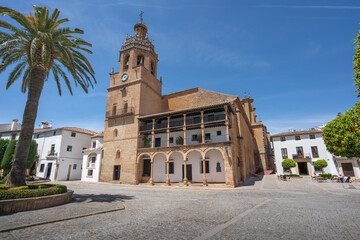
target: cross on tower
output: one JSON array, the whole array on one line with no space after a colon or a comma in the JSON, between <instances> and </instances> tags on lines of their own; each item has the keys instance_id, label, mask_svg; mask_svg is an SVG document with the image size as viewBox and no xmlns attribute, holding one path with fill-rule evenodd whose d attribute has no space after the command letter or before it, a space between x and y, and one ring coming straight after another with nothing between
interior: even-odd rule
<instances>
[{"instance_id":1,"label":"cross on tower","mask_svg":"<svg viewBox=\"0 0 360 240\"><path fill-rule=\"evenodd\" d=\"M142 10L139 15L141 17L140 22L141 24L143 19L142 17L144 13Z\"/></svg>"}]
</instances>

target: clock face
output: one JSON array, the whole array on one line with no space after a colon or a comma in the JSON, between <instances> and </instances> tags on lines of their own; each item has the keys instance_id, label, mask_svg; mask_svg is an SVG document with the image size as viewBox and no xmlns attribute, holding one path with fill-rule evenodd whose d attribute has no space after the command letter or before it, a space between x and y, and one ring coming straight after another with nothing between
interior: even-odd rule
<instances>
[{"instance_id":1,"label":"clock face","mask_svg":"<svg viewBox=\"0 0 360 240\"><path fill-rule=\"evenodd\" d=\"M127 75L126 73L122 75L121 79L123 82L127 80L128 78L128 73Z\"/></svg>"}]
</instances>

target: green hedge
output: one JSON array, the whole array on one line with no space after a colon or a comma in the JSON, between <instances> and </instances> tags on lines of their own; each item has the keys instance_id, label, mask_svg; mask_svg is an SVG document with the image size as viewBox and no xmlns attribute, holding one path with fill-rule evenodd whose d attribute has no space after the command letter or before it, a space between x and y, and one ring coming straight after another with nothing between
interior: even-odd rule
<instances>
[{"instance_id":1,"label":"green hedge","mask_svg":"<svg viewBox=\"0 0 360 240\"><path fill-rule=\"evenodd\" d=\"M8 173L0 182L0 184L4 184L6 182L8 177L9 177L10 173Z\"/></svg>"},{"instance_id":2,"label":"green hedge","mask_svg":"<svg viewBox=\"0 0 360 240\"><path fill-rule=\"evenodd\" d=\"M29 185L17 187L15 188L11 188L7 190L0 191L0 200L12 199L27 198L35 197L52 195L59 194L67 192L67 187L62 185L48 184L32 184L34 185ZM5 187L1 187L0 185L0 188L7 188ZM5 186L7 185L3 185L1 186Z\"/></svg>"},{"instance_id":3,"label":"green hedge","mask_svg":"<svg viewBox=\"0 0 360 240\"><path fill-rule=\"evenodd\" d=\"M301 177L297 174L288 174L285 176L296 177Z\"/></svg>"},{"instance_id":4,"label":"green hedge","mask_svg":"<svg viewBox=\"0 0 360 240\"><path fill-rule=\"evenodd\" d=\"M330 179L332 175L330 174L319 174L320 177L326 178Z\"/></svg>"}]
</instances>

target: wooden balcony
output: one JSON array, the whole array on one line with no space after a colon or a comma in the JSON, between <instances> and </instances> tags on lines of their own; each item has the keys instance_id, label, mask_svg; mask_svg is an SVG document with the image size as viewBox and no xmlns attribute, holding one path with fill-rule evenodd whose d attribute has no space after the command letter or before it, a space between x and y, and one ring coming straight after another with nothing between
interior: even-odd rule
<instances>
[{"instance_id":1,"label":"wooden balcony","mask_svg":"<svg viewBox=\"0 0 360 240\"><path fill-rule=\"evenodd\" d=\"M126 116L133 115L135 114L134 107L127 107L129 108L118 109L114 111L110 111L106 112L106 118L114 118Z\"/></svg>"}]
</instances>

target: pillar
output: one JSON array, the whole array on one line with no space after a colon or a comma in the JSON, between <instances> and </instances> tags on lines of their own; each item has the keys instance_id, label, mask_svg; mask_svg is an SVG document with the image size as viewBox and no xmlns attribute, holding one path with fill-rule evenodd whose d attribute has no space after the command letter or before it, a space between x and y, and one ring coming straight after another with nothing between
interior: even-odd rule
<instances>
[{"instance_id":1,"label":"pillar","mask_svg":"<svg viewBox=\"0 0 360 240\"><path fill-rule=\"evenodd\" d=\"M206 161L204 157L203 162L203 185L206 186L207 186L206 169L206 162L204 161Z\"/></svg>"},{"instance_id":2,"label":"pillar","mask_svg":"<svg viewBox=\"0 0 360 240\"><path fill-rule=\"evenodd\" d=\"M153 123L152 124L152 133L151 131L152 137L152 142L151 147L154 148L155 136L154 137L155 131L155 119L152 119Z\"/></svg>"},{"instance_id":3,"label":"pillar","mask_svg":"<svg viewBox=\"0 0 360 240\"><path fill-rule=\"evenodd\" d=\"M150 184L153 185L154 184L153 179L153 167L154 163L153 165L153 159L151 159L151 171L150 180Z\"/></svg>"},{"instance_id":4,"label":"pillar","mask_svg":"<svg viewBox=\"0 0 360 240\"><path fill-rule=\"evenodd\" d=\"M187 164L186 166L187 160L187 158L184 158L184 177L183 181L184 185L188 185L187 172L187 167L186 169Z\"/></svg>"},{"instance_id":5,"label":"pillar","mask_svg":"<svg viewBox=\"0 0 360 240\"><path fill-rule=\"evenodd\" d=\"M228 106L226 105L224 106L225 114L225 118L226 134L226 141L229 141L230 140L229 135L229 126L228 111Z\"/></svg>"},{"instance_id":6,"label":"pillar","mask_svg":"<svg viewBox=\"0 0 360 240\"><path fill-rule=\"evenodd\" d=\"M184 145L188 144L186 142L186 114L183 114L184 118L184 124L183 128L184 136Z\"/></svg>"},{"instance_id":7,"label":"pillar","mask_svg":"<svg viewBox=\"0 0 360 240\"><path fill-rule=\"evenodd\" d=\"M202 142L204 145L205 141L205 137L204 124L204 111L201 111L201 123L202 137Z\"/></svg>"},{"instance_id":8,"label":"pillar","mask_svg":"<svg viewBox=\"0 0 360 240\"><path fill-rule=\"evenodd\" d=\"M170 117L168 117L167 120L167 147L171 146L170 145L169 139L170 137Z\"/></svg>"},{"instance_id":9,"label":"pillar","mask_svg":"<svg viewBox=\"0 0 360 240\"><path fill-rule=\"evenodd\" d=\"M170 183L169 170L169 164L170 162L168 158L166 163L167 165L167 172L166 181L166 185L168 185L169 187Z\"/></svg>"}]
</instances>

